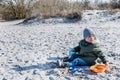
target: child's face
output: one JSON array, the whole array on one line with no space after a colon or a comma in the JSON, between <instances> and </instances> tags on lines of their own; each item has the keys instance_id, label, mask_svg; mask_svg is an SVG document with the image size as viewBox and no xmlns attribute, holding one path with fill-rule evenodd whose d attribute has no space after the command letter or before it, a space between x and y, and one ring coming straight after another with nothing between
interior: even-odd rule
<instances>
[{"instance_id":1,"label":"child's face","mask_svg":"<svg viewBox=\"0 0 120 80\"><path fill-rule=\"evenodd\" d=\"M95 40L96 39L94 35L89 35L91 36L88 36L85 40L90 43L93 43Z\"/></svg>"}]
</instances>

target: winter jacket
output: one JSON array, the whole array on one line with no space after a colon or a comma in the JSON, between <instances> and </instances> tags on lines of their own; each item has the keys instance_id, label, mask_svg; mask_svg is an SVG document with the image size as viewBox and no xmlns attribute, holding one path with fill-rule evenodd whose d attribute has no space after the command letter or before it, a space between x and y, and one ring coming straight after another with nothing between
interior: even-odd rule
<instances>
[{"instance_id":1,"label":"winter jacket","mask_svg":"<svg viewBox=\"0 0 120 80\"><path fill-rule=\"evenodd\" d=\"M106 64L107 60L105 56L101 50L99 48L99 44L95 42L96 43L90 43L86 42L84 39L80 41L78 47L77 45L74 49L75 52L78 52L80 58L87 62L88 64L93 65L94 65L96 60L97 60L99 57L104 64L105 62Z\"/></svg>"}]
</instances>

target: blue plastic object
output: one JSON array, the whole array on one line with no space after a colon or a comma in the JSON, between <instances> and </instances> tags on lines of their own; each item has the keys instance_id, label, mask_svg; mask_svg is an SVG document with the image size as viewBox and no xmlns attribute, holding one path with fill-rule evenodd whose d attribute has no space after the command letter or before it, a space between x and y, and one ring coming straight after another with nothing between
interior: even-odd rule
<instances>
[{"instance_id":1,"label":"blue plastic object","mask_svg":"<svg viewBox=\"0 0 120 80\"><path fill-rule=\"evenodd\" d=\"M69 67L70 72L72 75L76 72L83 72L85 71L81 68L89 68L89 66L73 66Z\"/></svg>"},{"instance_id":2,"label":"blue plastic object","mask_svg":"<svg viewBox=\"0 0 120 80\"><path fill-rule=\"evenodd\" d=\"M76 52L71 51L74 49L70 47L69 49L69 53L70 57L72 54L76 54Z\"/></svg>"}]
</instances>

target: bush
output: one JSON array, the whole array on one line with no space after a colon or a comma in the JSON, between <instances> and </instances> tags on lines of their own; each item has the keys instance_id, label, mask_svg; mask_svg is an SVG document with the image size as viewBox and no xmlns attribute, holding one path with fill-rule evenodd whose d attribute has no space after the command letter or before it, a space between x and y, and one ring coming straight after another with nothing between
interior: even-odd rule
<instances>
[{"instance_id":1,"label":"bush","mask_svg":"<svg viewBox=\"0 0 120 80\"><path fill-rule=\"evenodd\" d=\"M6 20L10 20L21 19L25 18L31 15L32 7L31 8L32 0L28 0L30 1L26 3L25 0L16 0L8 1L10 0L5 0L1 2L4 7L4 10L2 12L2 18Z\"/></svg>"},{"instance_id":2,"label":"bush","mask_svg":"<svg viewBox=\"0 0 120 80\"><path fill-rule=\"evenodd\" d=\"M82 0L80 3L79 0L77 0L74 2L69 2L69 0L1 0L0 5L0 17L1 15L3 19L8 20L20 19L27 18L34 16L40 16L44 18L56 17L60 17L71 18L71 19L74 18L79 18L80 20L82 14L80 13L84 10L97 9L120 9L120 0L111 0L110 3L106 3L96 0L97 2L93 3L95 4L90 4L90 1L88 0ZM2 4L2 8L1 6Z\"/></svg>"},{"instance_id":3,"label":"bush","mask_svg":"<svg viewBox=\"0 0 120 80\"><path fill-rule=\"evenodd\" d=\"M100 3L102 4L98 4L98 8L101 9L109 9L109 7L110 7L108 3Z\"/></svg>"},{"instance_id":4,"label":"bush","mask_svg":"<svg viewBox=\"0 0 120 80\"><path fill-rule=\"evenodd\" d=\"M116 9L120 9L120 0L112 0L108 3L102 3L98 4L99 9L109 9L113 10Z\"/></svg>"},{"instance_id":5,"label":"bush","mask_svg":"<svg viewBox=\"0 0 120 80\"><path fill-rule=\"evenodd\" d=\"M2 13L4 9L0 4L0 19L2 19Z\"/></svg>"},{"instance_id":6,"label":"bush","mask_svg":"<svg viewBox=\"0 0 120 80\"><path fill-rule=\"evenodd\" d=\"M38 0L34 5L34 7L32 15L34 16L38 15L36 16L41 16L45 18L54 17L64 17L70 13L72 13L77 12L77 13L81 11L82 11L82 3L78 2L72 3L67 0Z\"/></svg>"},{"instance_id":7,"label":"bush","mask_svg":"<svg viewBox=\"0 0 120 80\"><path fill-rule=\"evenodd\" d=\"M120 10L120 0L111 0L110 4L110 8L115 9L119 8Z\"/></svg>"},{"instance_id":8,"label":"bush","mask_svg":"<svg viewBox=\"0 0 120 80\"><path fill-rule=\"evenodd\" d=\"M72 12L74 13L70 13L65 17L68 19L76 19L81 20L82 19L82 15L81 17L82 13Z\"/></svg>"}]
</instances>

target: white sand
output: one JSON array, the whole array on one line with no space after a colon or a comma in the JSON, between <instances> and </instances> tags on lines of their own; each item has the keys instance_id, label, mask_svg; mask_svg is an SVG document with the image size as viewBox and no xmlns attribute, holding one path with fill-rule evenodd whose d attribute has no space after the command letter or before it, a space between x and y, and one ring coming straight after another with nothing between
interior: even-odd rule
<instances>
[{"instance_id":1,"label":"white sand","mask_svg":"<svg viewBox=\"0 0 120 80\"><path fill-rule=\"evenodd\" d=\"M34 22L34 20L33 19L32 24L24 25L14 25L24 20L22 20L5 22L0 22L0 80L119 80L120 74L120 47L119 49L120 43L120 17L120 13L114 13L112 14L106 11L98 11L96 10L92 11L86 11L83 15L83 20L76 23L62 23L60 18L60 21L57 21L57 19L52 23L48 23L51 22L50 20L46 20L48 21L47 25L46 23L43 24L39 22ZM54 64L49 62L56 62L57 58L57 57L61 57L66 56L67 53L68 55L68 51L69 47L73 47L78 45L79 40L83 39L82 32L85 27L89 27L95 30L100 40L101 44L101 48L106 55L107 55L110 65L111 70L108 74L108 72L102 73L93 73L89 71L87 72L82 72L78 74L80 75L72 75L68 73L67 73L66 69L61 69L57 68L56 69Z\"/></svg>"}]
</instances>

